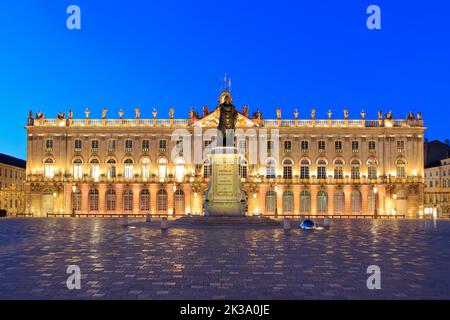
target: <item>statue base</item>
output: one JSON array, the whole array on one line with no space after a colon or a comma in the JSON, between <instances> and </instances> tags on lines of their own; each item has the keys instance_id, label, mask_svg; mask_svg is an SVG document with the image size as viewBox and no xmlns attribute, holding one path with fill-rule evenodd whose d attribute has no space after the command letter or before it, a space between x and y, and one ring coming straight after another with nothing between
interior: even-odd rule
<instances>
[{"instance_id":1,"label":"statue base","mask_svg":"<svg viewBox=\"0 0 450 320\"><path fill-rule=\"evenodd\" d=\"M205 206L206 216L245 216L245 203L240 181L239 172L239 165L241 157L236 148L232 147L216 147L209 156L212 169L212 174L210 178L208 189L206 193Z\"/></svg>"}]
</instances>

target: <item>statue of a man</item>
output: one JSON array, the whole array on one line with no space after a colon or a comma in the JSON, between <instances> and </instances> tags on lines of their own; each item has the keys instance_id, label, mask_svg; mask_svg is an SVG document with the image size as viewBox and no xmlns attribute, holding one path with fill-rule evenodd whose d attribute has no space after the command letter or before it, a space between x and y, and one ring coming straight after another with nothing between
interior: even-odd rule
<instances>
[{"instance_id":1,"label":"statue of a man","mask_svg":"<svg viewBox=\"0 0 450 320\"><path fill-rule=\"evenodd\" d=\"M223 141L222 145L224 146L230 145L234 143L234 132L236 124L238 114L235 107L232 103L232 99L231 94L226 90L221 96L219 100L220 103L219 107L220 113L218 129L221 132Z\"/></svg>"}]
</instances>

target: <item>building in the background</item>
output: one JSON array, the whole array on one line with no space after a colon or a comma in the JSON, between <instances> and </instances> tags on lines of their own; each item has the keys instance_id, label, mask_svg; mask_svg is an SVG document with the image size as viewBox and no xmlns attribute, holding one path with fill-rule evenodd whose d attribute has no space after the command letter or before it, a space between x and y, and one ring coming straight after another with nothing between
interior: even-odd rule
<instances>
[{"instance_id":1,"label":"building in the background","mask_svg":"<svg viewBox=\"0 0 450 320\"><path fill-rule=\"evenodd\" d=\"M316 111L302 113L308 119L300 119L300 112L295 111L292 119L283 119L279 108L276 119L265 119L258 109L252 115L245 105L237 117L237 129L243 132L236 135L236 145L242 153L240 172L249 215L265 214L280 215L320 214L391 215L395 214L416 217L423 208L424 162L424 125L420 114L410 114L404 119L394 119L391 111L385 115L380 111L375 120L366 119L365 111L356 119L350 119L348 111L344 110L342 119L334 119L330 109L327 119L316 119ZM211 166L201 154L215 143L213 135L218 125L218 110L210 111L205 106L201 114L191 109L188 118L175 118L172 108L167 119L157 119L157 111L153 110L151 119L141 119L140 109L136 108L133 120L125 117L121 109L118 119L109 119L105 108L101 119L91 119L88 109L82 119L75 119L72 112L48 120L42 113L30 114L27 127L27 157L28 163L26 189L27 211L41 216L49 213L110 214L131 213L138 214L147 212L170 215L203 214L203 198L211 172Z\"/></svg>"},{"instance_id":2,"label":"building in the background","mask_svg":"<svg viewBox=\"0 0 450 320\"><path fill-rule=\"evenodd\" d=\"M6 155L0 153L0 209L6 210L9 215L14 215L18 213L23 213L25 210L25 203L24 198L26 170L26 162L22 160Z\"/></svg>"},{"instance_id":3,"label":"building in the background","mask_svg":"<svg viewBox=\"0 0 450 320\"><path fill-rule=\"evenodd\" d=\"M450 217L450 145L448 139L444 143L439 141L425 142L425 156L428 161L425 170L425 203L424 214L433 214L442 217Z\"/></svg>"}]
</instances>

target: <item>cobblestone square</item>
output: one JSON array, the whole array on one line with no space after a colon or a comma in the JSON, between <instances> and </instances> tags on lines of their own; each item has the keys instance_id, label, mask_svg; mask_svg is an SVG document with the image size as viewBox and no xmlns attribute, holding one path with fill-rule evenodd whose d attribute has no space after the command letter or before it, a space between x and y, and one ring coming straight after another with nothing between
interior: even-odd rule
<instances>
[{"instance_id":1,"label":"cobblestone square","mask_svg":"<svg viewBox=\"0 0 450 320\"><path fill-rule=\"evenodd\" d=\"M161 232L158 222L150 224L137 220L130 221L129 227L122 227L120 219L68 219L0 219L0 299L450 299L450 222L444 221L380 220L332 220L331 229L305 232L295 228L287 234L279 227L225 226L190 226L173 223L168 232ZM66 272L68 265L78 265L81 270L81 290L67 290L66 281L69 276ZM365 272L370 264L381 267L381 290L368 290L366 284L369 275Z\"/></svg>"}]
</instances>

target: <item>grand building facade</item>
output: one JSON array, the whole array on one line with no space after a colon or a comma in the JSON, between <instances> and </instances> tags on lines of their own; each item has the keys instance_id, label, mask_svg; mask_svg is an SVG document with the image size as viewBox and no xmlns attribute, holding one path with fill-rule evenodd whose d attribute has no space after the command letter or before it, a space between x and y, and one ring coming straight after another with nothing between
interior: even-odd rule
<instances>
[{"instance_id":1,"label":"grand building facade","mask_svg":"<svg viewBox=\"0 0 450 320\"><path fill-rule=\"evenodd\" d=\"M201 115L191 109L187 118L175 118L175 112L172 108L167 119L158 118L158 112L153 110L151 119L143 119L137 107L133 119L126 119L121 109L115 119L108 118L108 110L103 109L102 119L91 119L87 108L82 119L75 119L72 112L48 120L42 113L34 115L30 112L27 127L27 174L25 191L26 211L37 216L44 216L48 214L140 214L147 213L174 216L204 214L204 196L211 174L208 153L214 147L218 116L217 108L211 112L204 106ZM250 116L248 107L244 106L238 116L235 145L241 154L240 177L246 201L246 214L251 215L299 215L303 214L358 215L403 215L414 218L423 210L424 166L423 134L425 130L421 114L409 114L406 119L394 119L391 112L385 115L380 112L375 120L366 119L366 114L362 111L359 119L350 119L348 111L344 110L342 119L335 119L330 109L327 119L316 119L315 110L305 119L300 119L297 109L291 119L284 119L279 108L276 119L264 119L259 109Z\"/></svg>"},{"instance_id":2,"label":"grand building facade","mask_svg":"<svg viewBox=\"0 0 450 320\"><path fill-rule=\"evenodd\" d=\"M26 162L20 159L9 156L4 154L0 154L0 209L5 210L8 215L15 215L19 213L23 213L25 210L25 194Z\"/></svg>"}]
</instances>

